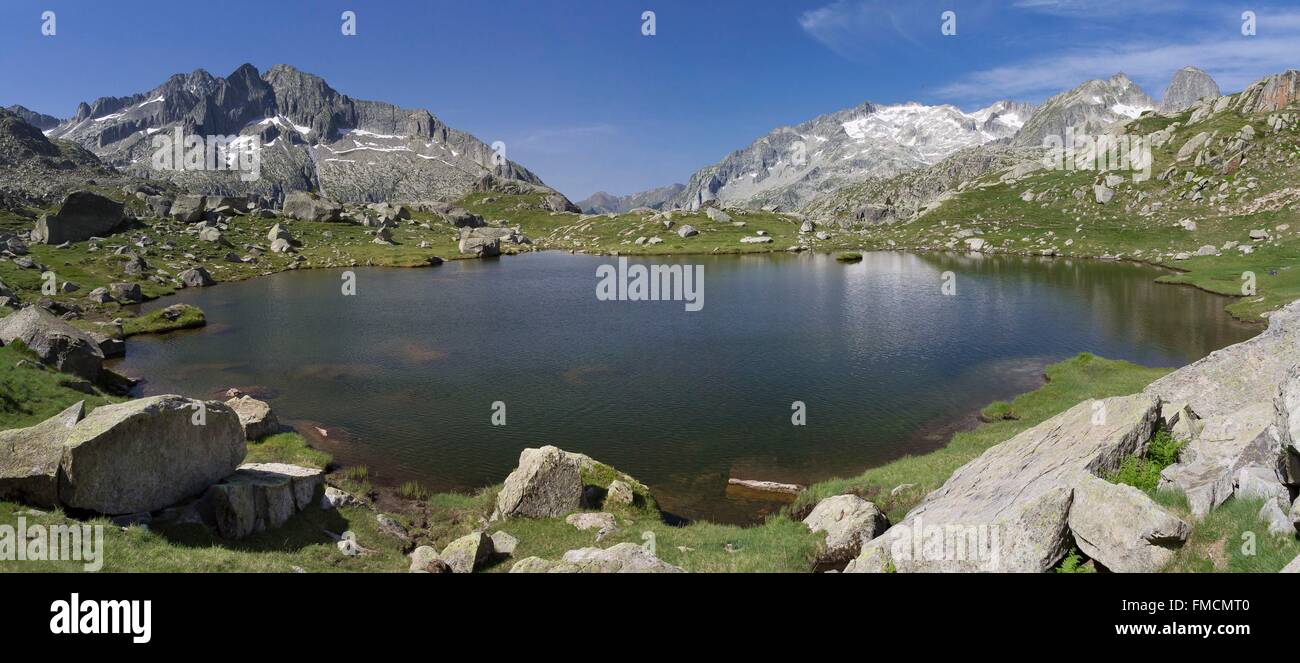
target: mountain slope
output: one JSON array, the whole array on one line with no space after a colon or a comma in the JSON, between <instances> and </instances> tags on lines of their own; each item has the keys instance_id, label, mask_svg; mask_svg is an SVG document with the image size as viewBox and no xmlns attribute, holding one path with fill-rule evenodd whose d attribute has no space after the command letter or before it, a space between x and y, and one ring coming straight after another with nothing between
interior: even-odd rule
<instances>
[{"instance_id":1,"label":"mountain slope","mask_svg":"<svg viewBox=\"0 0 1300 663\"><path fill-rule=\"evenodd\" d=\"M886 106L869 103L818 117L793 127L781 127L692 176L684 191L669 204L693 210L712 200L725 205L793 210L801 207L818 194L873 177L884 177L936 163L961 149L1012 136L1034 111L1030 105L1004 101L969 115L952 106L927 106L914 103Z\"/></svg>"},{"instance_id":2,"label":"mountain slope","mask_svg":"<svg viewBox=\"0 0 1300 663\"><path fill-rule=\"evenodd\" d=\"M75 143L51 140L38 128L17 114L0 108L0 209L12 209L25 206L48 204L73 188L82 187L90 180L105 185L129 184L130 179L102 165L95 155Z\"/></svg>"},{"instance_id":3,"label":"mountain slope","mask_svg":"<svg viewBox=\"0 0 1300 663\"><path fill-rule=\"evenodd\" d=\"M75 141L129 174L170 180L190 190L214 193L247 193L279 197L292 189L315 190L341 201L454 199L465 193L484 173L541 184L539 177L513 162L493 165L493 150L470 134L449 127L424 109L404 109L387 103L354 99L331 88L323 79L280 63L263 74L247 63L222 79L200 69L188 75L176 74L155 89L125 97L107 97L81 104L74 116L51 131L50 136ZM170 136L178 128L186 135L256 136L262 142L260 179L244 182L235 172L154 170L152 135L163 132Z\"/></svg>"}]
</instances>

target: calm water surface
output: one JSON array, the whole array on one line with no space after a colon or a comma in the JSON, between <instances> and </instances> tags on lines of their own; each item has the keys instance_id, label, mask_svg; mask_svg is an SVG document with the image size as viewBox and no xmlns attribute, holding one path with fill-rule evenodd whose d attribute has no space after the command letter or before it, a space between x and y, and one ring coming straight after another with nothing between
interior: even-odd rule
<instances>
[{"instance_id":1,"label":"calm water surface","mask_svg":"<svg viewBox=\"0 0 1300 663\"><path fill-rule=\"evenodd\" d=\"M1083 351L1155 366L1179 366L1258 332L1223 313L1224 299L1194 289L1154 284L1155 271L1127 264L1026 258L872 253L863 262L845 266L824 255L682 258L684 264L704 264L704 309L688 313L681 302L603 302L595 299L596 267L617 259L550 252L482 261L456 261L431 269L356 269L358 296L341 296L341 271L294 272L180 294L151 304L192 303L206 310L210 326L202 330L131 340L120 370L149 378L142 392L205 396L234 385L266 392L282 419L316 422L332 431L323 444L342 463L365 463L381 483L417 479L433 490L471 490L503 480L524 447L554 444L613 464L652 486L665 509L689 517L744 523L774 506L725 494L728 476L805 483L848 474L941 444L948 430L984 404L1040 386L1042 366ZM807 426L790 425L793 401L806 403ZM506 403L507 426L491 426L492 405ZM941 294L942 273L955 272L956 296Z\"/></svg>"}]
</instances>

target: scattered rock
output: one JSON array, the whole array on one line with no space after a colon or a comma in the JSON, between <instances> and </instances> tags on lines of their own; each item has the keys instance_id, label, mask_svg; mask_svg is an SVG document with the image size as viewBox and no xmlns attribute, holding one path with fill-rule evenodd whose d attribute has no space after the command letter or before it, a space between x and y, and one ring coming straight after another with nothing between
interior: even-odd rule
<instances>
[{"instance_id":1,"label":"scattered rock","mask_svg":"<svg viewBox=\"0 0 1300 663\"><path fill-rule=\"evenodd\" d=\"M181 272L177 277L182 287L205 287L215 285L216 282L204 267L199 266Z\"/></svg>"},{"instance_id":2,"label":"scattered rock","mask_svg":"<svg viewBox=\"0 0 1300 663\"><path fill-rule=\"evenodd\" d=\"M453 573L472 573L493 556L492 540L482 532L476 532L457 539L448 545L441 555L442 560L450 567Z\"/></svg>"},{"instance_id":3,"label":"scattered rock","mask_svg":"<svg viewBox=\"0 0 1300 663\"><path fill-rule=\"evenodd\" d=\"M612 514L601 512L595 513L588 512L584 513L574 513L569 515L565 518L565 522L577 528L578 530L585 531L593 529L602 530L613 530L617 528L616 520Z\"/></svg>"},{"instance_id":4,"label":"scattered rock","mask_svg":"<svg viewBox=\"0 0 1300 663\"><path fill-rule=\"evenodd\" d=\"M494 552L499 555L512 555L518 544L518 539L509 533L502 531L497 531L490 536Z\"/></svg>"},{"instance_id":5,"label":"scattered rock","mask_svg":"<svg viewBox=\"0 0 1300 663\"><path fill-rule=\"evenodd\" d=\"M412 573L452 573L450 566L442 560L437 550L430 546L419 546L410 554L411 562L408 571Z\"/></svg>"}]
</instances>

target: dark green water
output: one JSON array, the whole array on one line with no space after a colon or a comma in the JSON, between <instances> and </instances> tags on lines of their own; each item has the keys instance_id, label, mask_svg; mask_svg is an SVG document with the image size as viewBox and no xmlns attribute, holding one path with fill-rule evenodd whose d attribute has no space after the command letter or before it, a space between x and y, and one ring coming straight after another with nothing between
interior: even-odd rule
<instances>
[{"instance_id":1,"label":"dark green water","mask_svg":"<svg viewBox=\"0 0 1300 663\"><path fill-rule=\"evenodd\" d=\"M596 267L617 259L542 253L484 261L459 261L428 269L357 269L357 296L342 297L340 271L302 271L184 293L152 304L187 302L203 307L211 324L205 330L131 340L120 370L149 378L142 391L209 397L230 386L261 388L282 418L316 422L332 431L322 444L343 463L365 463L381 483L418 479L432 490L471 490L503 480L524 447L552 444L611 463L651 485L665 508L682 516L737 522L751 520L774 505L725 496L728 476L808 484L932 448L983 404L1040 386L1042 366L1083 351L1155 366L1180 366L1256 333L1223 313L1224 299L1185 287L1156 285L1154 271L1116 262L876 253L851 266L817 255L680 259L704 267L704 310L688 313L681 302L606 302L595 299ZM807 426L790 425L793 401L806 403ZM507 426L492 426L493 402L505 402ZM942 295L942 273L955 272L956 296Z\"/></svg>"}]
</instances>

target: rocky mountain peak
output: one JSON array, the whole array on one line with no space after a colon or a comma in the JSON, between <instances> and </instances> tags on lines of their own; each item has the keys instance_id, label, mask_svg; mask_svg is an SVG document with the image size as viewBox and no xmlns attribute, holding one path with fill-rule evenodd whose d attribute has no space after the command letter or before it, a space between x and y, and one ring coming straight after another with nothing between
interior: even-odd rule
<instances>
[{"instance_id":1,"label":"rocky mountain peak","mask_svg":"<svg viewBox=\"0 0 1300 663\"><path fill-rule=\"evenodd\" d=\"M1051 97L1035 111L1032 117L1014 138L1013 144L1026 147L1041 146L1047 136L1064 136L1070 128L1077 134L1097 135L1101 133L1112 123L1137 117L1144 112L1156 109L1156 102L1123 73L1118 73L1105 80L1089 80L1070 90Z\"/></svg>"},{"instance_id":2,"label":"rocky mountain peak","mask_svg":"<svg viewBox=\"0 0 1300 663\"><path fill-rule=\"evenodd\" d=\"M1169 113L1182 111L1190 107L1198 100L1205 97L1219 97L1221 93L1217 83L1204 71L1195 67L1187 66L1176 72L1165 92L1160 105L1161 112Z\"/></svg>"},{"instance_id":3,"label":"rocky mountain peak","mask_svg":"<svg viewBox=\"0 0 1300 663\"><path fill-rule=\"evenodd\" d=\"M405 109L383 102L354 99L333 89L323 78L280 63L261 74L252 64L243 64L223 78L201 69L172 76L151 91L124 97L105 97L79 105L74 117L50 130L50 135L83 145L107 162L138 176L183 180L182 185L204 193L282 196L287 189L317 190L343 201L412 200L457 198L485 173L540 184L538 177L514 162L494 163L495 152L474 137L447 126L426 109ZM176 128L188 134L257 136L268 150L262 150L262 176L256 181L242 182L230 172L149 172L152 151L149 135Z\"/></svg>"}]
</instances>

